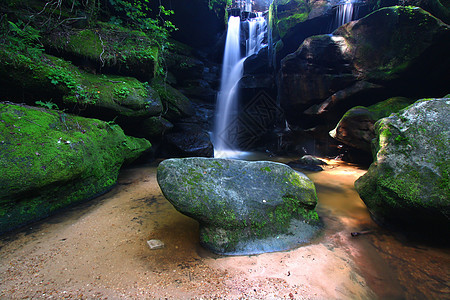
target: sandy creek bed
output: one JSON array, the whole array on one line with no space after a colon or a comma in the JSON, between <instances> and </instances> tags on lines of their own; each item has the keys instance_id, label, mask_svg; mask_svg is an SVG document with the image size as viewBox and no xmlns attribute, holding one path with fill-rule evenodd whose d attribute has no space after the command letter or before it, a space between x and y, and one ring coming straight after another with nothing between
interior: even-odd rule
<instances>
[{"instance_id":1,"label":"sandy creek bed","mask_svg":"<svg viewBox=\"0 0 450 300\"><path fill-rule=\"evenodd\" d=\"M3 237L0 241L0 295L1 299L20 298L69 298L122 299L126 298L213 299L397 299L450 299L450 250L403 242L372 222L364 205L353 188L353 182L366 171L349 165L335 162L322 172L306 174L315 182L319 199L318 211L325 224L325 232L311 244L290 251L250 256L225 257L212 254L198 245L198 226L195 221L177 212L162 195L156 181L156 164L127 169L123 171L115 188L103 196ZM151 251L145 241L158 238L166 244L165 248ZM350 237L350 231L373 230L371 234L355 237Z\"/></svg>"}]
</instances>

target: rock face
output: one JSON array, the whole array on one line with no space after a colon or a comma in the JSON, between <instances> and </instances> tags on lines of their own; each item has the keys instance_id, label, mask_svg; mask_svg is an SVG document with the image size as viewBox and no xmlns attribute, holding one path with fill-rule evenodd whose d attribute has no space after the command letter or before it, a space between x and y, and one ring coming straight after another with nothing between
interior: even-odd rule
<instances>
[{"instance_id":1,"label":"rock face","mask_svg":"<svg viewBox=\"0 0 450 300\"><path fill-rule=\"evenodd\" d=\"M372 139L375 138L374 124L378 120L402 109L411 104L412 101L403 97L393 97L368 107L360 106L355 107L346 112L337 125L330 133L333 138L347 145L370 153Z\"/></svg>"},{"instance_id":2,"label":"rock face","mask_svg":"<svg viewBox=\"0 0 450 300\"><path fill-rule=\"evenodd\" d=\"M198 124L176 124L175 129L171 132L165 135L163 146L165 151L162 152L168 155L167 157L214 157L214 149L209 134L202 129Z\"/></svg>"},{"instance_id":3,"label":"rock face","mask_svg":"<svg viewBox=\"0 0 450 300\"><path fill-rule=\"evenodd\" d=\"M323 171L323 169L320 165L326 165L328 164L324 161L320 159L310 155L305 155L300 158L300 159L289 162L288 165L293 168L298 169L303 169L311 171Z\"/></svg>"},{"instance_id":4,"label":"rock face","mask_svg":"<svg viewBox=\"0 0 450 300\"><path fill-rule=\"evenodd\" d=\"M158 168L157 179L165 197L181 212L199 221L200 225L200 241L202 245L219 254L236 255L244 255L284 250L291 248L308 241L315 235L319 227L318 215L314 210L317 200L314 184L308 178L285 165L271 162L249 162L223 159L186 158L164 160Z\"/></svg>"},{"instance_id":5,"label":"rock face","mask_svg":"<svg viewBox=\"0 0 450 300\"><path fill-rule=\"evenodd\" d=\"M395 6L381 9L363 18L340 27L331 35L314 36L306 39L297 51L287 56L282 60L279 81L279 97L281 105L285 111L290 125L313 127L325 119L329 122L339 118L348 109L357 105L371 105L384 98L400 95L416 97L429 94L436 95L446 95L448 86L448 71L450 60L447 54L450 50L450 27L420 8Z\"/></svg>"},{"instance_id":6,"label":"rock face","mask_svg":"<svg viewBox=\"0 0 450 300\"><path fill-rule=\"evenodd\" d=\"M46 47L59 56L71 61L75 64L87 69L106 72L112 74L137 77L140 81L151 81L158 66L159 49L155 42L144 33L140 31L127 29L116 25L98 22L96 28L55 30L44 37L43 41Z\"/></svg>"},{"instance_id":7,"label":"rock face","mask_svg":"<svg viewBox=\"0 0 450 300\"><path fill-rule=\"evenodd\" d=\"M112 125L102 121L70 115L62 112L0 102L0 234L24 224L47 216L56 210L77 202L92 198L108 190L115 184L119 170L123 163L132 161L151 146L147 140L134 138L126 136L118 125Z\"/></svg>"},{"instance_id":8,"label":"rock face","mask_svg":"<svg viewBox=\"0 0 450 300\"><path fill-rule=\"evenodd\" d=\"M379 121L375 125L377 137L374 163L370 167L367 173L355 182L355 187L375 220L380 223L399 226L408 231L427 231L428 235L438 234L442 237L448 237L450 220L450 184L449 180L450 166L450 122L448 118L450 111L450 98L420 100L406 109Z\"/></svg>"},{"instance_id":9,"label":"rock face","mask_svg":"<svg viewBox=\"0 0 450 300\"><path fill-rule=\"evenodd\" d=\"M279 67L279 61L288 54L294 52L303 41L306 38L313 35L329 33L332 20L331 1L321 0L304 1L292 0L274 0L270 7L269 16L269 22L271 39L275 45L274 49L271 48L270 56L273 57L273 65Z\"/></svg>"}]
</instances>

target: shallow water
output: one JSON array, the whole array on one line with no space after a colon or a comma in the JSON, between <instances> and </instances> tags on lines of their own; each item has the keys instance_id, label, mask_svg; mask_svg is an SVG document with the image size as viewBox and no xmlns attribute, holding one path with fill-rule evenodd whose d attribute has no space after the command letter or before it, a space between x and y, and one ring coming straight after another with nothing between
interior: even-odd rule
<instances>
[{"instance_id":1,"label":"shallow water","mask_svg":"<svg viewBox=\"0 0 450 300\"><path fill-rule=\"evenodd\" d=\"M135 298L139 297L154 298L189 299L193 298L246 299L449 299L450 257L449 249L420 245L398 237L379 227L371 220L366 208L353 187L353 182L366 171L342 162L330 161L323 172L306 173L315 183L319 199L317 210L325 225L324 233L311 244L290 251L249 256L221 257L201 248L198 242L198 224L193 220L177 212L162 195L156 181L156 164L127 169L122 172L117 185L112 191L97 199L62 212L55 216L3 237L0 241L0 298ZM167 245L161 250L150 250L145 242L150 239L160 239ZM370 233L354 237L349 234L354 231L369 231Z\"/></svg>"}]
</instances>

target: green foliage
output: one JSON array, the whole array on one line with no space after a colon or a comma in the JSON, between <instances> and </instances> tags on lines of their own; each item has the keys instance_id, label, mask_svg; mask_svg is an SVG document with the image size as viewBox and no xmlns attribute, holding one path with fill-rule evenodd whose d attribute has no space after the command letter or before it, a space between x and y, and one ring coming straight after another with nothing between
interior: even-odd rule
<instances>
[{"instance_id":1,"label":"green foliage","mask_svg":"<svg viewBox=\"0 0 450 300\"><path fill-rule=\"evenodd\" d=\"M12 52L19 53L21 56L17 58L21 59L25 59L25 57L39 58L42 54L44 52L42 44L40 42L40 31L36 29L29 25L24 24L23 22L19 20L15 23L7 20L7 16L6 15L0 24L0 42L4 48L8 48Z\"/></svg>"},{"instance_id":2,"label":"green foliage","mask_svg":"<svg viewBox=\"0 0 450 300\"><path fill-rule=\"evenodd\" d=\"M150 0L109 0L109 2L116 11L122 13L126 16L125 21L134 28L144 31L159 44L162 45L166 44L170 32L177 29L170 21L164 20L163 16L169 16L175 13L171 10L166 10L163 6L159 6L159 10L158 19L149 18L151 11L148 5ZM115 23L118 22L116 16L111 20Z\"/></svg>"},{"instance_id":3,"label":"green foliage","mask_svg":"<svg viewBox=\"0 0 450 300\"><path fill-rule=\"evenodd\" d=\"M115 183L120 168L124 161L131 161L151 146L147 140L127 137L119 126L109 126L103 121L75 116L52 110L50 111L19 105L0 103L0 134L3 138L0 142L0 186L0 234L24 223L44 217L69 204L86 200L108 190Z\"/></svg>"},{"instance_id":4,"label":"green foliage","mask_svg":"<svg viewBox=\"0 0 450 300\"><path fill-rule=\"evenodd\" d=\"M44 102L42 101L36 101L35 103L40 106L48 109L57 109L57 110L59 109L57 105L56 104L49 101Z\"/></svg>"},{"instance_id":5,"label":"green foliage","mask_svg":"<svg viewBox=\"0 0 450 300\"><path fill-rule=\"evenodd\" d=\"M209 0L208 2L208 6L211 10L216 8L218 7L225 8L226 6L230 6L232 4L232 0Z\"/></svg>"},{"instance_id":6,"label":"green foliage","mask_svg":"<svg viewBox=\"0 0 450 300\"><path fill-rule=\"evenodd\" d=\"M115 16L110 19L110 23L115 24L125 24L133 28L142 31L156 44L159 50L158 53L160 55L155 55L155 51L148 46L150 52L145 53L141 51L133 54L143 55L145 59L151 58L158 62L155 66L154 71L155 75L165 75L165 70L163 69L164 61L164 56L168 51L171 45L168 40L170 32L177 30L174 24L170 21L163 18L169 16L175 13L171 10L168 10L162 6L159 6L159 10L157 18L150 18L151 10L149 7L149 0L109 0L109 2L116 12L123 14L125 17L119 20ZM126 60L127 56L120 56Z\"/></svg>"}]
</instances>

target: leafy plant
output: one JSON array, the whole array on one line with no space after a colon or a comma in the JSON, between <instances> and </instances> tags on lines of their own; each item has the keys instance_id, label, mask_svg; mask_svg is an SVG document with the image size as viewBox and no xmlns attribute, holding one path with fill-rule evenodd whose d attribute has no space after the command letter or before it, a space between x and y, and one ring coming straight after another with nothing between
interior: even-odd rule
<instances>
[{"instance_id":1,"label":"leafy plant","mask_svg":"<svg viewBox=\"0 0 450 300\"><path fill-rule=\"evenodd\" d=\"M57 105L56 104L49 101L47 102L40 101L36 101L35 104L37 104L39 106L49 109L59 109Z\"/></svg>"}]
</instances>

